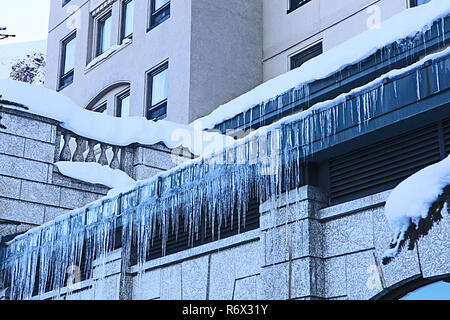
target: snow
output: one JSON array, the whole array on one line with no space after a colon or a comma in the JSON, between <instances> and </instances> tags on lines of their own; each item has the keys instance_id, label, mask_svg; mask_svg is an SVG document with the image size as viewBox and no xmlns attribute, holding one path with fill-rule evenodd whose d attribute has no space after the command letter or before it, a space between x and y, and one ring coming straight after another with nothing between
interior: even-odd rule
<instances>
[{"instance_id":1,"label":"snow","mask_svg":"<svg viewBox=\"0 0 450 320\"><path fill-rule=\"evenodd\" d=\"M408 37L413 37L418 33L429 29L434 21L441 19L450 13L450 0L434 0L426 4L406 10L383 22L379 28L370 29L308 61L300 67L266 82L246 93L217 108L207 116L195 120L192 124L198 125L205 129L210 128L247 110L254 106L271 99L290 89L311 83L316 80L325 78L333 73L343 69L347 66L359 62L374 53L380 48Z\"/></svg>"},{"instance_id":2,"label":"snow","mask_svg":"<svg viewBox=\"0 0 450 320\"><path fill-rule=\"evenodd\" d=\"M132 40L128 38L127 38L123 40L122 44L118 45L114 45L110 47L110 48L100 55L95 58L86 66L85 70L89 70L90 69L101 62L105 60L112 55L119 51L127 45L132 42Z\"/></svg>"},{"instance_id":3,"label":"snow","mask_svg":"<svg viewBox=\"0 0 450 320\"><path fill-rule=\"evenodd\" d=\"M386 202L385 209L385 214L389 222L394 229L394 238L396 245L395 247L386 251L384 257L394 257L398 252L401 241L404 240L405 234L411 224L415 224L417 228L421 219L427 218L431 206L443 194L444 188L450 185L450 156L447 156L444 160L429 166L417 172L400 183L390 194Z\"/></svg>"},{"instance_id":4,"label":"snow","mask_svg":"<svg viewBox=\"0 0 450 320\"><path fill-rule=\"evenodd\" d=\"M248 139L252 137L265 134L269 131L279 128L284 124L289 123L310 117L322 111L326 110L343 102L346 101L349 96L356 96L369 90L369 89L381 84L387 79L393 80L398 77L420 67L420 66L425 65L430 62L449 55L450 53L450 47L449 47L441 51L426 56L417 62L404 68L392 70L376 79L360 87L355 88L348 92L340 95L333 99L321 102L314 105L308 109L285 117L267 126L264 126L250 133L246 138ZM419 92L420 87L416 88ZM417 97L420 98L420 92Z\"/></svg>"},{"instance_id":5,"label":"snow","mask_svg":"<svg viewBox=\"0 0 450 320\"><path fill-rule=\"evenodd\" d=\"M38 41L24 42L20 43L8 44L0 44L0 79L9 79L11 71L12 65L19 60L24 58L28 55L31 55L35 53L39 53L46 54L47 40L40 40Z\"/></svg>"},{"instance_id":6,"label":"snow","mask_svg":"<svg viewBox=\"0 0 450 320\"><path fill-rule=\"evenodd\" d=\"M89 183L103 185L115 190L110 194L107 195L110 196L116 194L118 190L131 189L136 183L136 181L130 177L124 172L117 169L113 169L106 165L104 166L98 163L92 162L91 163L85 162L64 162L56 162L55 164L60 172L65 176L83 181Z\"/></svg>"},{"instance_id":7,"label":"snow","mask_svg":"<svg viewBox=\"0 0 450 320\"><path fill-rule=\"evenodd\" d=\"M77 105L69 98L62 94L46 88L12 80L0 80L0 95L3 95L2 99L17 102L29 107L28 112L50 118L59 121L62 127L80 136L116 146L127 146L133 143L138 143L144 145L153 145L162 141L170 149L182 146L187 148L196 155L201 155L213 153L234 142L234 140L217 132L206 132L197 127L179 124L164 120L156 121L150 121L143 117L128 117L120 118L84 109Z\"/></svg>"}]
</instances>

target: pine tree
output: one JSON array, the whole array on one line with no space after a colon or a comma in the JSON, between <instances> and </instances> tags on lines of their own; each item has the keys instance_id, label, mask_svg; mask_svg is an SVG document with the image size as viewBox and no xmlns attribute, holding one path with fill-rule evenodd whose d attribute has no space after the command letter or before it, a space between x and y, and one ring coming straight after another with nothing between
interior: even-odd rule
<instances>
[{"instance_id":1,"label":"pine tree","mask_svg":"<svg viewBox=\"0 0 450 320\"><path fill-rule=\"evenodd\" d=\"M15 37L15 35L8 34L4 34L0 33L0 40L1 40L11 37ZM0 31L4 31L8 28L4 27L0 27Z\"/></svg>"},{"instance_id":2,"label":"pine tree","mask_svg":"<svg viewBox=\"0 0 450 320\"><path fill-rule=\"evenodd\" d=\"M45 64L46 66L45 55L42 53L28 54L25 58L19 60L12 66L12 70L10 74L10 79L29 83L34 84L43 85L44 81L45 71Z\"/></svg>"}]
</instances>

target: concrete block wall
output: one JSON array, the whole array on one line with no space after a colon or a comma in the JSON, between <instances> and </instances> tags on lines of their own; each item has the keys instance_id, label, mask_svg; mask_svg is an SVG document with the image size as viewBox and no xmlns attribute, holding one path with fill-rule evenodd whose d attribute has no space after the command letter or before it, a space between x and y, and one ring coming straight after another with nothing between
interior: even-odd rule
<instances>
[{"instance_id":1,"label":"concrete block wall","mask_svg":"<svg viewBox=\"0 0 450 320\"><path fill-rule=\"evenodd\" d=\"M57 152L56 133L58 124L56 121L17 110L4 108L2 112L3 122L6 126L7 130L0 130L0 237L23 232L33 227L44 223L69 210L74 209L93 201L105 195L109 188L83 183L67 177L62 176L54 165L55 152Z\"/></svg>"},{"instance_id":2,"label":"concrete block wall","mask_svg":"<svg viewBox=\"0 0 450 320\"><path fill-rule=\"evenodd\" d=\"M54 163L60 151L60 136L58 136L58 122L50 119L19 110L7 108L2 108L2 121L8 129L0 129L0 237L21 233L51 220L60 215L73 209L79 208L104 196L110 188L104 186L87 183L64 176L60 173ZM130 176L138 180L150 178L159 172L166 170L176 165L169 149L162 145L148 146L133 145L122 149L123 170L127 172Z\"/></svg>"},{"instance_id":3,"label":"concrete block wall","mask_svg":"<svg viewBox=\"0 0 450 320\"><path fill-rule=\"evenodd\" d=\"M436 279L449 276L450 218L447 204L443 211L443 220L430 231L429 235L419 240L415 249L410 251L405 248L388 266L381 265L381 257L389 244L392 231L384 216L384 203L390 191L384 192L331 207L326 206L326 197L320 190L307 185L296 192L292 192L277 199L277 209L272 211L270 202L260 205L260 228L146 262L140 273L136 265L125 269L121 259L121 250L116 250L106 257L106 263L97 260L93 278L80 283L78 289L70 294L63 290L59 296L53 291L40 298L53 299L122 299L145 300L153 299L172 300L278 300L289 299L308 300L312 299L363 300L383 296L399 286L419 278Z\"/></svg>"}]
</instances>

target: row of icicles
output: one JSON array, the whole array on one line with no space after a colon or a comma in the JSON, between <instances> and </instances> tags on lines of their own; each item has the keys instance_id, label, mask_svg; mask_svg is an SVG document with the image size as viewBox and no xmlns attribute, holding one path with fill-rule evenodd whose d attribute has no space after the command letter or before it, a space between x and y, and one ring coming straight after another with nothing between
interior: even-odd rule
<instances>
[{"instance_id":1,"label":"row of icicles","mask_svg":"<svg viewBox=\"0 0 450 320\"><path fill-rule=\"evenodd\" d=\"M335 142L331 139L337 132L337 128L362 127L378 113L383 113L388 106L383 106L384 85L380 84L372 90L338 102L289 117L281 122L260 129L237 141L235 146L211 157L195 160L190 163L138 184L136 188L125 194L93 203L77 210L15 238L1 253L0 286L10 287L10 299L29 299L36 295L40 296L50 290L60 290L65 287L70 288L68 270L73 270L74 266L82 266L84 275L92 275L95 263L103 260L120 243L125 268L129 265L130 257L134 256L138 270L143 270L151 248L155 241L161 241L161 250L164 255L169 235L186 232L191 245L206 226L219 232L212 237L220 238L220 231L224 225L240 229L245 223L249 200L256 198L262 203L270 200L272 212L276 211L280 197L286 190L295 190L304 184L303 172L307 156ZM309 90L303 86L291 91L291 101L305 95Z\"/></svg>"}]
</instances>

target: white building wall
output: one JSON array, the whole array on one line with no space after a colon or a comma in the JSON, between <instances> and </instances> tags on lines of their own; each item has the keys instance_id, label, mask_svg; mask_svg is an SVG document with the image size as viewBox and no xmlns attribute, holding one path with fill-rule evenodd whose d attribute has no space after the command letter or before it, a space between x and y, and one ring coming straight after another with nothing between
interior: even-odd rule
<instances>
[{"instance_id":1,"label":"white building wall","mask_svg":"<svg viewBox=\"0 0 450 320\"><path fill-rule=\"evenodd\" d=\"M380 21L385 20L408 7L408 0L342 0L338 1L332 0L313 0L287 15L288 0L277 1L273 0L264 0L263 13L264 28L263 37L263 79L266 81L288 71L290 67L290 57L303 50L321 41L323 45L323 50L326 51L366 30L379 16Z\"/></svg>"}]
</instances>

